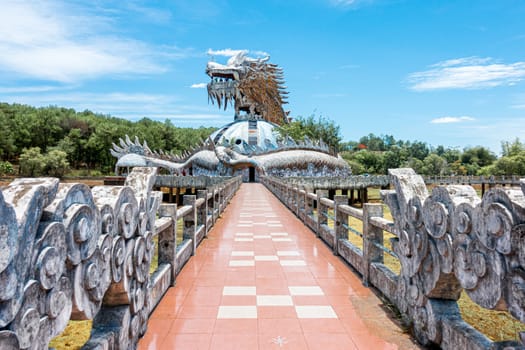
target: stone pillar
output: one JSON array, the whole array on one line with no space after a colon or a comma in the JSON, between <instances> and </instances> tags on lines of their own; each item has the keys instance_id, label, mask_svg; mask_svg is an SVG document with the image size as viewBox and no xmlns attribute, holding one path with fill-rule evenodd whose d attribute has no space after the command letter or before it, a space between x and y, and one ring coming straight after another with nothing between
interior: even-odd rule
<instances>
[{"instance_id":1,"label":"stone pillar","mask_svg":"<svg viewBox=\"0 0 525 350\"><path fill-rule=\"evenodd\" d=\"M192 255L194 255L196 251L197 244L195 234L196 232L197 214L195 203L196 201L196 196L192 195L185 195L183 198L183 204L184 206L188 205L192 206L192 210L186 215L185 215L183 219L184 223L183 236L183 240L188 239L192 239Z\"/></svg>"},{"instance_id":2,"label":"stone pillar","mask_svg":"<svg viewBox=\"0 0 525 350\"><path fill-rule=\"evenodd\" d=\"M347 197L343 195L336 195L334 198L334 215L335 219L334 226L334 238L333 251L334 255L338 255L339 247L339 243L340 239L348 239L348 232L346 227L344 227L348 225L348 215L341 212L338 207L341 205L347 205Z\"/></svg>"},{"instance_id":3,"label":"stone pillar","mask_svg":"<svg viewBox=\"0 0 525 350\"><path fill-rule=\"evenodd\" d=\"M207 190L198 190L197 193L197 198L202 198L204 199L204 203L198 208L197 209L197 222L200 226L200 224L204 225L205 229L205 235L206 237L209 229L207 222L208 205L207 200Z\"/></svg>"},{"instance_id":4,"label":"stone pillar","mask_svg":"<svg viewBox=\"0 0 525 350\"><path fill-rule=\"evenodd\" d=\"M327 211L327 207L321 203L321 198L327 198L328 196L328 191L326 190L317 190L316 195L317 193L317 226L316 235L319 236L321 231L321 226L323 225L327 225L327 219L326 215Z\"/></svg>"},{"instance_id":5,"label":"stone pillar","mask_svg":"<svg viewBox=\"0 0 525 350\"><path fill-rule=\"evenodd\" d=\"M162 264L171 264L172 267L171 272L171 280L170 285L175 286L177 268L176 267L176 261L177 245L176 241L177 235L177 204L162 204L159 209L159 217L170 217L172 221L172 225L170 229L160 232L158 240L158 262L159 266Z\"/></svg>"},{"instance_id":6,"label":"stone pillar","mask_svg":"<svg viewBox=\"0 0 525 350\"><path fill-rule=\"evenodd\" d=\"M370 274L370 266L372 262L376 262L383 263L384 259L383 252L377 245L383 245L383 230L370 224L370 217L383 217L383 208L382 204L363 203L363 260L364 264L363 269L363 284L368 287L368 283Z\"/></svg>"},{"instance_id":7,"label":"stone pillar","mask_svg":"<svg viewBox=\"0 0 525 350\"><path fill-rule=\"evenodd\" d=\"M304 212L305 218L310 217L313 215L314 207L314 203L312 199L308 197L308 193L315 193L315 190L311 188L305 187L305 207L304 205L305 214Z\"/></svg>"}]
</instances>

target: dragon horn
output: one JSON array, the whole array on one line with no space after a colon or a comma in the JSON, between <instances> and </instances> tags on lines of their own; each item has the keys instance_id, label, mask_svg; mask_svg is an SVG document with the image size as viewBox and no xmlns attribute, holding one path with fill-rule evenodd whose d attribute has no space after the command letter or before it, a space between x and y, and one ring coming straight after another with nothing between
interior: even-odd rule
<instances>
[{"instance_id":1,"label":"dragon horn","mask_svg":"<svg viewBox=\"0 0 525 350\"><path fill-rule=\"evenodd\" d=\"M119 142L123 149L126 149L128 146L122 138L119 138Z\"/></svg>"}]
</instances>

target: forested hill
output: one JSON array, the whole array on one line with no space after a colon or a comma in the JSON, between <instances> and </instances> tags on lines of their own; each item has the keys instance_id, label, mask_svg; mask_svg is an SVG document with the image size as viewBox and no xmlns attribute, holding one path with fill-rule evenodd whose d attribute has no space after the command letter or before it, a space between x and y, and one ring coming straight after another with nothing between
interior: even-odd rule
<instances>
[{"instance_id":1,"label":"forested hill","mask_svg":"<svg viewBox=\"0 0 525 350\"><path fill-rule=\"evenodd\" d=\"M113 143L127 135L139 138L142 143L145 139L151 149L179 153L207 138L216 128L202 127L196 129L175 127L170 120L160 122L145 118L136 122L86 111L80 112L70 109L53 106L39 108L18 104L0 103L0 176L13 173L25 176L63 176L73 168L71 175L92 175L111 174L114 170L115 159L109 151ZM282 134L301 140L306 136L313 140L321 139L340 151L343 158L348 161L354 174L370 173L385 174L389 168L412 167L417 173L428 175L525 175L525 144L517 138L513 141L502 141L502 154L500 159L488 149L482 146L460 149L441 146L433 147L424 142L395 140L393 136L368 134L357 141L342 142L339 127L327 118L311 116L306 118L299 117L281 128Z\"/></svg>"},{"instance_id":2,"label":"forested hill","mask_svg":"<svg viewBox=\"0 0 525 350\"><path fill-rule=\"evenodd\" d=\"M69 164L72 168L80 168L97 170L103 173L112 173L115 162L109 151L111 144L127 134L131 137L138 136L141 141L146 140L151 149L171 150L176 153L180 152L208 137L216 129L202 127L197 129L176 127L168 120L160 122L145 118L136 122L95 113L90 111L76 112L75 110L53 106L39 108L18 104L0 103L0 158L4 161L17 163L22 152L31 148L38 147L42 155L58 150L66 153Z\"/></svg>"}]
</instances>

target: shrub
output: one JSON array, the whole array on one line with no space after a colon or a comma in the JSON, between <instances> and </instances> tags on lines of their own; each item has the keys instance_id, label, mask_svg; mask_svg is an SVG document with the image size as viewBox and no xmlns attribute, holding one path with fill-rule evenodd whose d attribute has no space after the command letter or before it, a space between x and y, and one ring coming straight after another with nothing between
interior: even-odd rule
<instances>
[{"instance_id":1,"label":"shrub","mask_svg":"<svg viewBox=\"0 0 525 350\"><path fill-rule=\"evenodd\" d=\"M0 176L9 175L13 174L14 172L14 170L12 165L10 162L4 161L6 162L0 162Z\"/></svg>"}]
</instances>

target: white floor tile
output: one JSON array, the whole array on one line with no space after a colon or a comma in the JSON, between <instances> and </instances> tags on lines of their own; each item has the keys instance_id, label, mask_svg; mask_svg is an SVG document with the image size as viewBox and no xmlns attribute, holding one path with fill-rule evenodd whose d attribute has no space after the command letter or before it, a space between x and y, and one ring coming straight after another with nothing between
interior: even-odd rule
<instances>
[{"instance_id":1,"label":"white floor tile","mask_svg":"<svg viewBox=\"0 0 525 350\"><path fill-rule=\"evenodd\" d=\"M256 287L254 286L225 286L223 289L223 295L227 295L231 296L232 295L236 296L249 295L256 295Z\"/></svg>"},{"instance_id":2,"label":"white floor tile","mask_svg":"<svg viewBox=\"0 0 525 350\"><path fill-rule=\"evenodd\" d=\"M293 301L291 296L287 295L258 295L257 298L257 306L293 306Z\"/></svg>"},{"instance_id":3,"label":"white floor tile","mask_svg":"<svg viewBox=\"0 0 525 350\"><path fill-rule=\"evenodd\" d=\"M279 260L277 256L273 255L262 256L262 255L260 256L254 256L255 261L277 261Z\"/></svg>"},{"instance_id":4,"label":"white floor tile","mask_svg":"<svg viewBox=\"0 0 525 350\"><path fill-rule=\"evenodd\" d=\"M338 318L335 312L331 306L319 306L309 305L307 306L295 306L296 311L298 319L314 318L312 319L323 318Z\"/></svg>"},{"instance_id":5,"label":"white floor tile","mask_svg":"<svg viewBox=\"0 0 525 350\"><path fill-rule=\"evenodd\" d=\"M254 251L232 251L231 256L254 256Z\"/></svg>"},{"instance_id":6,"label":"white floor tile","mask_svg":"<svg viewBox=\"0 0 525 350\"><path fill-rule=\"evenodd\" d=\"M288 286L291 295L294 296L307 296L324 295L323 291L322 290L319 286Z\"/></svg>"},{"instance_id":7,"label":"white floor tile","mask_svg":"<svg viewBox=\"0 0 525 350\"><path fill-rule=\"evenodd\" d=\"M280 256L300 256L300 253L297 251L277 251L277 255Z\"/></svg>"},{"instance_id":8,"label":"white floor tile","mask_svg":"<svg viewBox=\"0 0 525 350\"><path fill-rule=\"evenodd\" d=\"M273 237L269 235L254 235L253 238L256 239L270 239Z\"/></svg>"},{"instance_id":9,"label":"white floor tile","mask_svg":"<svg viewBox=\"0 0 525 350\"><path fill-rule=\"evenodd\" d=\"M290 242L293 240L290 238L272 238L272 241L277 242Z\"/></svg>"},{"instance_id":10,"label":"white floor tile","mask_svg":"<svg viewBox=\"0 0 525 350\"><path fill-rule=\"evenodd\" d=\"M288 236L288 233L284 232L273 232L275 233L270 233L271 236Z\"/></svg>"},{"instance_id":11,"label":"white floor tile","mask_svg":"<svg viewBox=\"0 0 525 350\"><path fill-rule=\"evenodd\" d=\"M253 238L235 238L234 241L237 242L253 242Z\"/></svg>"},{"instance_id":12,"label":"white floor tile","mask_svg":"<svg viewBox=\"0 0 525 350\"><path fill-rule=\"evenodd\" d=\"M306 266L306 262L302 260L280 260L281 267L282 266Z\"/></svg>"},{"instance_id":13,"label":"white floor tile","mask_svg":"<svg viewBox=\"0 0 525 350\"><path fill-rule=\"evenodd\" d=\"M237 236L246 236L250 237L253 236L253 233L247 233L242 232L234 234Z\"/></svg>"}]
</instances>

